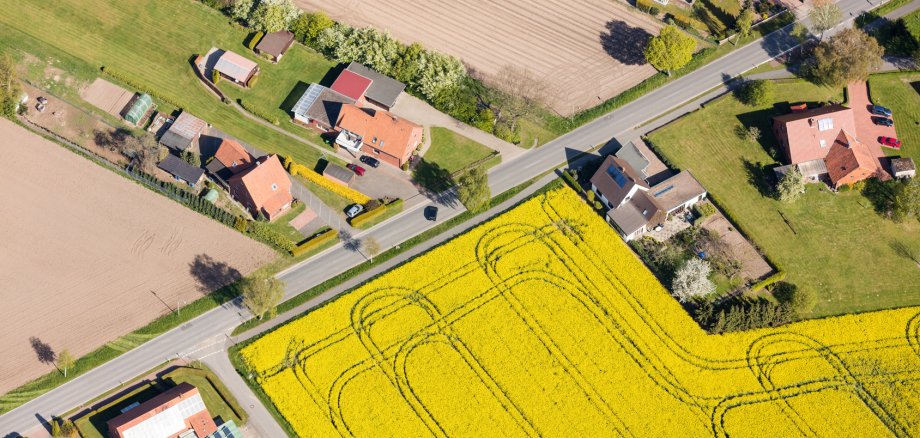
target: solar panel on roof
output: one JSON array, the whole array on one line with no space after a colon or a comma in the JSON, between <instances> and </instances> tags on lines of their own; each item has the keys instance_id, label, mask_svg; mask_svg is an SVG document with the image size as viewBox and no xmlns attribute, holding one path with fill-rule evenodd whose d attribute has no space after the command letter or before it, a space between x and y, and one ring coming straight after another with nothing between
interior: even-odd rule
<instances>
[{"instance_id":1,"label":"solar panel on roof","mask_svg":"<svg viewBox=\"0 0 920 438\"><path fill-rule=\"evenodd\" d=\"M293 113L301 115L305 115L308 110L315 102L325 88L323 86L316 84L311 84L307 90L296 103L293 109Z\"/></svg>"},{"instance_id":2,"label":"solar panel on roof","mask_svg":"<svg viewBox=\"0 0 920 438\"><path fill-rule=\"evenodd\" d=\"M612 165L608 167L607 171L618 185L618 186L622 188L626 185L628 181L626 177L616 165Z\"/></svg>"}]
</instances>

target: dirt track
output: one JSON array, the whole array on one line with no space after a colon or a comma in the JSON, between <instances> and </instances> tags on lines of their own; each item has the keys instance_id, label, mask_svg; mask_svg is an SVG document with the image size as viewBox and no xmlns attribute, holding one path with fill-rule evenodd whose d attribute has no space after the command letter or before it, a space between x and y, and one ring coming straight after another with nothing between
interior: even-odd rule
<instances>
[{"instance_id":1,"label":"dirt track","mask_svg":"<svg viewBox=\"0 0 920 438\"><path fill-rule=\"evenodd\" d=\"M612 0L573 0L564 2L548 0L511 0L502 2L474 0L433 0L421 3L405 0L294 0L303 8L309 10L323 9L335 19L356 26L370 26L390 31L393 36L405 42L418 41L424 45L459 57L472 68L486 75L495 74L503 65L510 64L526 67L553 86L552 107L563 115L594 106L632 86L656 72L645 62L641 52L649 34L656 34L661 24L646 15L630 10L624 5Z\"/></svg>"},{"instance_id":2,"label":"dirt track","mask_svg":"<svg viewBox=\"0 0 920 438\"><path fill-rule=\"evenodd\" d=\"M78 357L174 309L179 302L189 303L241 273L246 274L275 257L269 248L105 169L6 120L0 118L0 144L5 156L0 162L0 213L4 217L0 235L0 316L4 329L0 333L0 350L5 353L0 365L0 394L54 369L51 365L40 363L29 339L33 337L57 352L65 347Z\"/></svg>"}]
</instances>

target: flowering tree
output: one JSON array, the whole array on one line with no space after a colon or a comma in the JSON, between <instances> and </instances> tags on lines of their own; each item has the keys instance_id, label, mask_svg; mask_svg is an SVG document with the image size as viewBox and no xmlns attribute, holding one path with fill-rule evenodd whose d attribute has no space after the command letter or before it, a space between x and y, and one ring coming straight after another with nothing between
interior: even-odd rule
<instances>
[{"instance_id":1,"label":"flowering tree","mask_svg":"<svg viewBox=\"0 0 920 438\"><path fill-rule=\"evenodd\" d=\"M250 26L258 30L268 33L287 29L292 22L296 19L301 12L299 8L290 0L261 0L252 12L249 21Z\"/></svg>"},{"instance_id":2,"label":"flowering tree","mask_svg":"<svg viewBox=\"0 0 920 438\"><path fill-rule=\"evenodd\" d=\"M694 257L687 261L678 271L672 283L672 291L681 303L710 294L715 291L715 284L707 278L711 272L711 267L707 261Z\"/></svg>"}]
</instances>

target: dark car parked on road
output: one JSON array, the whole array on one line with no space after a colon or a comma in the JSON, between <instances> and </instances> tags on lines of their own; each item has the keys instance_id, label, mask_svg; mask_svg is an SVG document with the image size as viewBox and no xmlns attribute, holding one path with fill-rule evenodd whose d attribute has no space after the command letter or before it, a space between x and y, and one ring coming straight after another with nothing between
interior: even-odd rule
<instances>
[{"instance_id":1,"label":"dark car parked on road","mask_svg":"<svg viewBox=\"0 0 920 438\"><path fill-rule=\"evenodd\" d=\"M379 166L380 162L376 159L370 156L364 155L360 157L360 161L366 164L371 167L376 168Z\"/></svg>"},{"instance_id":2,"label":"dark car parked on road","mask_svg":"<svg viewBox=\"0 0 920 438\"><path fill-rule=\"evenodd\" d=\"M878 105L872 105L871 109L871 113L877 115L888 117L892 117L892 111L889 109L885 107Z\"/></svg>"},{"instance_id":3,"label":"dark car parked on road","mask_svg":"<svg viewBox=\"0 0 920 438\"><path fill-rule=\"evenodd\" d=\"M883 126L890 127L894 124L892 120L886 117L872 117L872 120L874 124Z\"/></svg>"},{"instance_id":4,"label":"dark car parked on road","mask_svg":"<svg viewBox=\"0 0 920 438\"><path fill-rule=\"evenodd\" d=\"M438 208L435 206L429 206L424 209L424 216L427 220L431 221L435 221L437 220Z\"/></svg>"}]
</instances>

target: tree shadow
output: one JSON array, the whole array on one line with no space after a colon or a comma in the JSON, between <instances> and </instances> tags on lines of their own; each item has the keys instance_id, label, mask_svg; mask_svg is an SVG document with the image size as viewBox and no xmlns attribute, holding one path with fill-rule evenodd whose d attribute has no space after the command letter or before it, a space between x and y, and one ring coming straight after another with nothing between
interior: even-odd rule
<instances>
[{"instance_id":1,"label":"tree shadow","mask_svg":"<svg viewBox=\"0 0 920 438\"><path fill-rule=\"evenodd\" d=\"M30 337L29 341L39 361L44 364L53 364L56 358L56 354L50 345L42 341L36 337Z\"/></svg>"},{"instance_id":2,"label":"tree shadow","mask_svg":"<svg viewBox=\"0 0 920 438\"><path fill-rule=\"evenodd\" d=\"M600 34L599 40L604 50L612 57L623 64L628 65L641 65L646 63L643 52L648 42L652 35L642 28L634 27L629 26L626 22L619 20L611 20L606 23L605 28L606 30Z\"/></svg>"},{"instance_id":3,"label":"tree shadow","mask_svg":"<svg viewBox=\"0 0 920 438\"><path fill-rule=\"evenodd\" d=\"M789 30L791 30L791 26L787 23L781 32L774 32L761 39L760 44L763 49L772 57L777 57L795 47L799 44L796 38L789 34ZM784 14L791 18L793 14Z\"/></svg>"},{"instance_id":4,"label":"tree shadow","mask_svg":"<svg viewBox=\"0 0 920 438\"><path fill-rule=\"evenodd\" d=\"M774 104L772 108L763 109L740 114L736 116L737 120L747 129L754 127L760 129L760 136L757 141L764 151L773 158L779 160L780 154L779 147L779 143L773 131L773 117L790 112L790 106L788 102L779 102Z\"/></svg>"},{"instance_id":5,"label":"tree shadow","mask_svg":"<svg viewBox=\"0 0 920 438\"><path fill-rule=\"evenodd\" d=\"M916 248L910 246L902 241L896 240L890 242L889 246L897 255L913 262L920 268L920 251Z\"/></svg>"},{"instance_id":6,"label":"tree shadow","mask_svg":"<svg viewBox=\"0 0 920 438\"><path fill-rule=\"evenodd\" d=\"M354 252L358 252L362 246L362 242L358 239L354 238L347 230L341 230L338 235L342 242L343 248L349 251Z\"/></svg>"},{"instance_id":7,"label":"tree shadow","mask_svg":"<svg viewBox=\"0 0 920 438\"><path fill-rule=\"evenodd\" d=\"M415 182L433 194L437 194L446 191L455 184L451 173L437 164L422 158L415 168L413 178Z\"/></svg>"},{"instance_id":8,"label":"tree shadow","mask_svg":"<svg viewBox=\"0 0 920 438\"><path fill-rule=\"evenodd\" d=\"M198 254L189 265L190 273L196 280L198 284L197 287L199 291L205 294L228 285L237 281L242 278L242 274L236 269L224 262L213 259L210 255L204 254Z\"/></svg>"},{"instance_id":9,"label":"tree shadow","mask_svg":"<svg viewBox=\"0 0 920 438\"><path fill-rule=\"evenodd\" d=\"M755 187L760 195L763 197L771 197L774 195L773 188L772 166L765 166L759 162L755 163L744 158L743 162L743 166L747 175L748 183Z\"/></svg>"},{"instance_id":10,"label":"tree shadow","mask_svg":"<svg viewBox=\"0 0 920 438\"><path fill-rule=\"evenodd\" d=\"M911 87L913 88L916 93L920 94L920 81L915 81L910 83Z\"/></svg>"},{"instance_id":11,"label":"tree shadow","mask_svg":"<svg viewBox=\"0 0 920 438\"><path fill-rule=\"evenodd\" d=\"M869 178L866 183L861 193L872 204L875 212L883 216L890 217L895 209L895 197L897 193L897 187L898 181L894 180L886 181L881 181L877 178Z\"/></svg>"},{"instance_id":12,"label":"tree shadow","mask_svg":"<svg viewBox=\"0 0 920 438\"><path fill-rule=\"evenodd\" d=\"M298 81L286 98L282 102L279 106L279 108L290 114L291 114L294 107L298 101L303 95L309 87L311 85L302 81Z\"/></svg>"}]
</instances>

